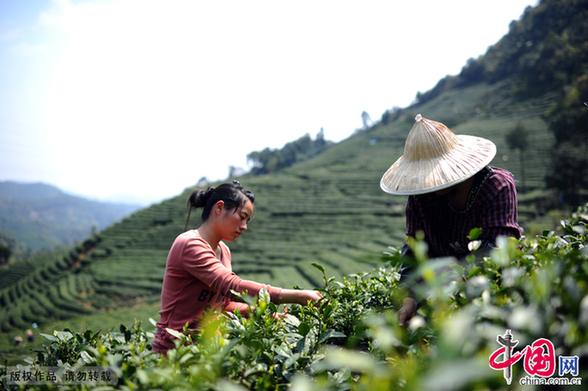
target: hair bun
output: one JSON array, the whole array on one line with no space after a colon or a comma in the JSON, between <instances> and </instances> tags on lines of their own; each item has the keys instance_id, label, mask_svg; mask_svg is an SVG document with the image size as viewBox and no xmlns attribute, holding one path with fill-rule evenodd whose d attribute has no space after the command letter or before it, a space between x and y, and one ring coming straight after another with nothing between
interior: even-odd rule
<instances>
[{"instance_id":1,"label":"hair bun","mask_svg":"<svg viewBox=\"0 0 588 391\"><path fill-rule=\"evenodd\" d=\"M203 205L204 206L208 201L211 197L213 193L216 189L214 186L209 186L206 191L204 191L202 195Z\"/></svg>"},{"instance_id":2,"label":"hair bun","mask_svg":"<svg viewBox=\"0 0 588 391\"><path fill-rule=\"evenodd\" d=\"M188 200L188 205L193 206L191 207L197 208L204 207L214 191L215 190L215 186L211 186L204 190L197 190L193 192L190 196Z\"/></svg>"}]
</instances>

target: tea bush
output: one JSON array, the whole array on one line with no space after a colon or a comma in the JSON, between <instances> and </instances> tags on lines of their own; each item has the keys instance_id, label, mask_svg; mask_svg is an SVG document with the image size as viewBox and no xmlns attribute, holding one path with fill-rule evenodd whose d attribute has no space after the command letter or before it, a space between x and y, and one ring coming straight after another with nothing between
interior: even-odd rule
<instances>
[{"instance_id":1,"label":"tea bush","mask_svg":"<svg viewBox=\"0 0 588 391\"><path fill-rule=\"evenodd\" d=\"M102 334L89 330L83 333L66 330L47 335L48 344L26 361L34 367L110 366L119 383L100 389L217 390L390 390L510 390L502 372L489 367L489 358L500 346L496 339L508 329L519 343L517 351L541 338L552 341L557 356L578 357L578 379L588 375L588 259L587 234L588 208L587 204L562 223L558 231L546 231L534 238L501 238L489 253L472 255L462 262L451 259L426 260L426 244L418 241L412 244L416 258L414 274L418 282L413 289L421 304L418 312L407 327L400 326L395 314L406 292L399 282L399 267L407 262L395 247L382 257L384 267L372 272L350 275L339 281L327 277L321 265L313 264L323 275L323 299L317 305L276 307L263 291L258 299L241 296L253 306L248 317L235 314L211 314L205 327L196 333L171 331L178 337L177 346L164 358L149 350L154 332L139 323ZM525 375L522 362L512 366L512 383L517 384ZM3 368L2 389L15 389ZM84 383L69 388L79 390L94 389L95 384ZM472 246L476 246L476 232L471 232ZM29 385L27 389L51 388Z\"/></svg>"}]
</instances>

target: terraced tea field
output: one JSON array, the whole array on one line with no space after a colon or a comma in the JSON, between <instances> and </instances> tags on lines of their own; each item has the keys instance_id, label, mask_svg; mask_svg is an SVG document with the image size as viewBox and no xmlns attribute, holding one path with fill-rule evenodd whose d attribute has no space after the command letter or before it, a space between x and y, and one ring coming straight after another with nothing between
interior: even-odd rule
<instances>
[{"instance_id":1,"label":"terraced tea field","mask_svg":"<svg viewBox=\"0 0 588 391\"><path fill-rule=\"evenodd\" d=\"M256 215L247 232L232 245L234 270L243 277L286 287L298 286L312 288L321 284L321 280L309 263L316 262L324 264L329 273L338 277L361 271L369 270L378 265L378 256L389 244L401 242L403 222L400 204L392 213L390 199L386 197L372 198L364 194L356 200L346 196L341 189L360 188L371 182L377 183L377 178L349 177L350 183L343 183L325 176L300 176L284 175L276 183L271 177L242 179L246 185L255 191L258 200ZM109 311L142 303L155 303L159 299L167 252L175 237L183 230L186 215L185 194L141 211L100 233L98 238L90 240L68 253L57 253L44 257L33 270L26 274L15 275L14 282L0 292L0 326L3 332L18 329L30 328L32 323L43 324L56 320ZM198 213L193 213L192 226L198 225Z\"/></svg>"},{"instance_id":2,"label":"terraced tea field","mask_svg":"<svg viewBox=\"0 0 588 391\"><path fill-rule=\"evenodd\" d=\"M340 278L349 274L372 270L381 264L381 254L391 246L400 246L404 239L404 209L406 197L392 196L380 190L379 181L386 169L402 154L405 138L413 123L414 113L407 110L406 114L386 126L379 126L360 132L330 148L319 156L278 173L260 177L245 176L238 179L256 195L256 214L244 235L229 245L233 254L233 270L244 278L286 287L314 288L322 285L321 273L309 264L322 264L328 276ZM183 194L138 212L87 240L72 250L57 252L27 260L5 271L0 278L0 330L4 339L30 328L32 323L47 326L64 319L105 316L104 330L115 328L119 324L108 324L116 312L143 305L148 309L141 319L156 318L167 253L175 237L183 231L187 213L186 200L190 191L186 190ZM523 109L516 102L496 103L493 98L503 87L495 84L462 91L469 98L460 100L452 92L418 108L418 112L430 119L459 122L451 128L456 133L474 134L490 138L497 144L498 153L493 164L511 170L518 178L520 169L517 154L505 147L504 134L519 122L533 130L533 145L527 157L527 188L541 192L551 143L548 129L540 117L550 101L543 98L524 103ZM521 195L521 225L537 217L538 204L544 196ZM199 211L192 213L190 229L199 225Z\"/></svg>"}]
</instances>

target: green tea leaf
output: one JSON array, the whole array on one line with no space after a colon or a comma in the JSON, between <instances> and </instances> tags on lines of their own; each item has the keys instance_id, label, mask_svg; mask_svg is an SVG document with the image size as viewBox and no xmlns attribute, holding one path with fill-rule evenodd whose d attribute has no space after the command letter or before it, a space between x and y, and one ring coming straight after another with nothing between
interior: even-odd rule
<instances>
[{"instance_id":1,"label":"green tea leaf","mask_svg":"<svg viewBox=\"0 0 588 391\"><path fill-rule=\"evenodd\" d=\"M322 317L324 322L328 321L328 320L331 315L333 311L333 306L329 304L330 305L325 306L323 310L323 315Z\"/></svg>"},{"instance_id":2,"label":"green tea leaf","mask_svg":"<svg viewBox=\"0 0 588 391\"><path fill-rule=\"evenodd\" d=\"M470 241L474 241L477 240L482 232L482 229L480 228L473 228L470 232L468 238Z\"/></svg>"},{"instance_id":3,"label":"green tea leaf","mask_svg":"<svg viewBox=\"0 0 588 391\"><path fill-rule=\"evenodd\" d=\"M325 269L320 265L316 263L311 263L312 266L319 270L323 273L325 273Z\"/></svg>"},{"instance_id":4,"label":"green tea leaf","mask_svg":"<svg viewBox=\"0 0 588 391\"><path fill-rule=\"evenodd\" d=\"M332 338L347 338L347 335L341 332L331 329L321 333L318 339L319 344L320 343L324 343L328 340Z\"/></svg>"},{"instance_id":5,"label":"green tea leaf","mask_svg":"<svg viewBox=\"0 0 588 391\"><path fill-rule=\"evenodd\" d=\"M40 335L51 341L58 341L56 340L58 339L53 336L48 334L40 333L38 334Z\"/></svg>"},{"instance_id":6,"label":"green tea leaf","mask_svg":"<svg viewBox=\"0 0 588 391\"><path fill-rule=\"evenodd\" d=\"M311 327L308 322L302 322L298 327L298 331L302 336L306 336L310 331Z\"/></svg>"},{"instance_id":7,"label":"green tea leaf","mask_svg":"<svg viewBox=\"0 0 588 391\"><path fill-rule=\"evenodd\" d=\"M167 332L171 335L179 339L185 338L184 337L184 336L181 332L168 328L166 328L166 332Z\"/></svg>"}]
</instances>

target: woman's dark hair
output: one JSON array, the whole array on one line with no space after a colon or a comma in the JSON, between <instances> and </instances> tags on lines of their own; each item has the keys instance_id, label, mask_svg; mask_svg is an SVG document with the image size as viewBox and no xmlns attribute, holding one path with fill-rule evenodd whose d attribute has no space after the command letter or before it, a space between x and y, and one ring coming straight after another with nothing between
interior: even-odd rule
<instances>
[{"instance_id":1,"label":"woman's dark hair","mask_svg":"<svg viewBox=\"0 0 588 391\"><path fill-rule=\"evenodd\" d=\"M231 183L224 183L216 187L211 186L204 190L195 190L190 196L186 202L189 207L189 211L185 229L187 229L188 221L190 217L191 208L203 208L202 215L202 221L206 221L209 217L213 206L219 201L223 201L227 210L235 210L242 206L248 198L253 205L255 199L254 195L250 190L245 190L241 184L236 180Z\"/></svg>"}]
</instances>

